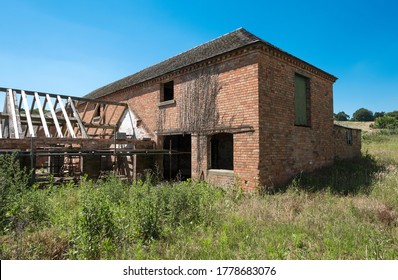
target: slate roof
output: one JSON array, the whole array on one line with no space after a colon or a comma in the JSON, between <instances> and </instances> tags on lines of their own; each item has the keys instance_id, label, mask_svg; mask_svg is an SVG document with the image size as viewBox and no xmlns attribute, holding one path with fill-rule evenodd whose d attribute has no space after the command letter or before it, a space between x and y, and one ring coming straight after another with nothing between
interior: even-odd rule
<instances>
[{"instance_id":1,"label":"slate roof","mask_svg":"<svg viewBox=\"0 0 398 280\"><path fill-rule=\"evenodd\" d=\"M285 53L285 52L254 35L243 28L239 28L239 29L191 49L145 69L95 90L83 97L93 99L99 98L123 89L149 80L171 72L185 67L225 53L259 42L263 43Z\"/></svg>"}]
</instances>

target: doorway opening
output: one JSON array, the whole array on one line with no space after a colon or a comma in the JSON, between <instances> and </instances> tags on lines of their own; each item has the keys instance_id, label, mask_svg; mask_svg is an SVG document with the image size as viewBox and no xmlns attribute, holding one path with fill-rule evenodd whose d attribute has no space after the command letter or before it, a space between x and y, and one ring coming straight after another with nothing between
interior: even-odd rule
<instances>
[{"instance_id":1,"label":"doorway opening","mask_svg":"<svg viewBox=\"0 0 398 280\"><path fill-rule=\"evenodd\" d=\"M184 135L169 135L164 137L163 145L163 149L168 150L171 152L167 155L164 155L163 160L163 178L167 180L177 180L175 179L185 180L191 177L191 134L186 134Z\"/></svg>"}]
</instances>

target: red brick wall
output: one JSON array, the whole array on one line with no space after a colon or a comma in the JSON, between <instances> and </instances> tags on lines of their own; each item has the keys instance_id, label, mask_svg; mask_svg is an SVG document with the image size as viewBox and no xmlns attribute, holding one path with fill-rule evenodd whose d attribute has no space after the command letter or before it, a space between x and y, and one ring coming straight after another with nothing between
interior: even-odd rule
<instances>
[{"instance_id":1,"label":"red brick wall","mask_svg":"<svg viewBox=\"0 0 398 280\"><path fill-rule=\"evenodd\" d=\"M348 128L337 125L334 125L333 142L334 142L335 154L336 159L344 159L357 158L361 156L361 130ZM350 143L348 141L348 135L346 134L351 134L352 137Z\"/></svg>"},{"instance_id":2,"label":"red brick wall","mask_svg":"<svg viewBox=\"0 0 398 280\"><path fill-rule=\"evenodd\" d=\"M254 127L254 132L238 133L234 135L234 174L244 188L255 188L259 175L259 123L258 106L259 102L258 83L258 53L252 53L224 63L220 76L221 86L221 90L218 97L218 105L219 111L225 120L232 121L233 126L246 125L250 125Z\"/></svg>"},{"instance_id":3,"label":"red brick wall","mask_svg":"<svg viewBox=\"0 0 398 280\"><path fill-rule=\"evenodd\" d=\"M137 117L142 120L142 125L148 130L152 132L156 131L156 125L157 115L159 114L157 105L159 102L159 93L160 85L157 83L144 87L138 87L128 88L102 98L100 99L107 100L117 102L121 102L128 103L130 110L132 110ZM114 116L114 119L119 119L123 112L123 108L118 108Z\"/></svg>"},{"instance_id":4,"label":"red brick wall","mask_svg":"<svg viewBox=\"0 0 398 280\"><path fill-rule=\"evenodd\" d=\"M262 52L260 63L259 83L260 99L259 113L260 117L260 184L268 186L285 182L299 172L312 170L333 162L334 154L332 139L333 133L333 117L332 82L274 56ZM310 77L311 110L311 123L310 127L295 126L294 97L294 79L296 73Z\"/></svg>"}]
</instances>

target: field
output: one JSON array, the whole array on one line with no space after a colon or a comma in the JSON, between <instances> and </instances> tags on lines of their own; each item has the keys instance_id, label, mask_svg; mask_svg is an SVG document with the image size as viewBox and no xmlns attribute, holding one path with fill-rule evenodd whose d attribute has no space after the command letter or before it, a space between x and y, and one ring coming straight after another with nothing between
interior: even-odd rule
<instances>
[{"instance_id":1,"label":"field","mask_svg":"<svg viewBox=\"0 0 398 280\"><path fill-rule=\"evenodd\" d=\"M46 188L26 187L26 179L11 156L0 159L1 196L0 259L398 259L398 134L377 132L363 135L363 158L354 162L339 162L333 167L320 170L311 174L300 174L287 186L272 194L264 193L242 193L237 185L225 190L200 182L177 182L173 184L159 183L154 175L148 173L145 179L128 185L111 176L106 180L95 183L85 178L79 185L69 184L61 186L50 185Z\"/></svg>"}]
</instances>

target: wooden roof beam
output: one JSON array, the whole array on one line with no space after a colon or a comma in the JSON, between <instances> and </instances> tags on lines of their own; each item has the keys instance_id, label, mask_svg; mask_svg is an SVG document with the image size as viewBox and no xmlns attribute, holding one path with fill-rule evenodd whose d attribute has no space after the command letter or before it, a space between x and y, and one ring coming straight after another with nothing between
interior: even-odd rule
<instances>
[{"instance_id":1,"label":"wooden roof beam","mask_svg":"<svg viewBox=\"0 0 398 280\"><path fill-rule=\"evenodd\" d=\"M43 108L41 104L40 96L36 93L34 95L35 100L37 104L38 109L42 124L45 134L46 137L49 138L51 137L51 135L48 128L45 115L44 116Z\"/></svg>"},{"instance_id":2,"label":"wooden roof beam","mask_svg":"<svg viewBox=\"0 0 398 280\"><path fill-rule=\"evenodd\" d=\"M92 99L77 97L73 97L69 96L65 95L51 93L47 93L34 91L25 90L26 95L29 95L34 96L36 92L39 96L45 97L47 94L52 98L57 98L57 96L59 96L63 99L67 99L70 97L74 100L77 100L83 103L84 102L93 102L103 104L110 104L120 106L124 106L127 104L123 103L111 101L108 101ZM0 87L0 91L6 92L8 89L9 88ZM23 90L19 89L12 89L18 93L19 93Z\"/></svg>"},{"instance_id":3,"label":"wooden roof beam","mask_svg":"<svg viewBox=\"0 0 398 280\"><path fill-rule=\"evenodd\" d=\"M15 94L12 89L8 89L9 106L11 115L11 117L10 122L11 120L13 125L14 131L14 135L16 139L18 139L22 137L22 130L20 122L19 112L18 108L16 104L16 98Z\"/></svg>"},{"instance_id":4,"label":"wooden roof beam","mask_svg":"<svg viewBox=\"0 0 398 280\"><path fill-rule=\"evenodd\" d=\"M75 131L74 133L73 127L69 119L69 117L65 108L63 102L61 98L62 97L58 95L57 98L61 109L63 114L66 121L67 128L72 138L76 138Z\"/></svg>"},{"instance_id":5,"label":"wooden roof beam","mask_svg":"<svg viewBox=\"0 0 398 280\"><path fill-rule=\"evenodd\" d=\"M73 100L69 97L68 100L70 104L71 108L73 112L73 114L76 119L82 135L84 139L85 138L89 138L87 134L87 132L78 112L76 109L75 105Z\"/></svg>"},{"instance_id":6,"label":"wooden roof beam","mask_svg":"<svg viewBox=\"0 0 398 280\"><path fill-rule=\"evenodd\" d=\"M27 121L29 132L31 137L35 137L35 134L32 122L31 114L29 109L29 105L27 100L26 95L24 91L22 91L21 94L21 99L23 102L24 107L25 111L25 114Z\"/></svg>"},{"instance_id":7,"label":"wooden roof beam","mask_svg":"<svg viewBox=\"0 0 398 280\"><path fill-rule=\"evenodd\" d=\"M55 112L54 107L51 100L51 98L47 93L46 98L49 105L50 110L52 117L53 120L59 137L63 138L64 136L62 132L61 128L59 124L57 116Z\"/></svg>"}]
</instances>

